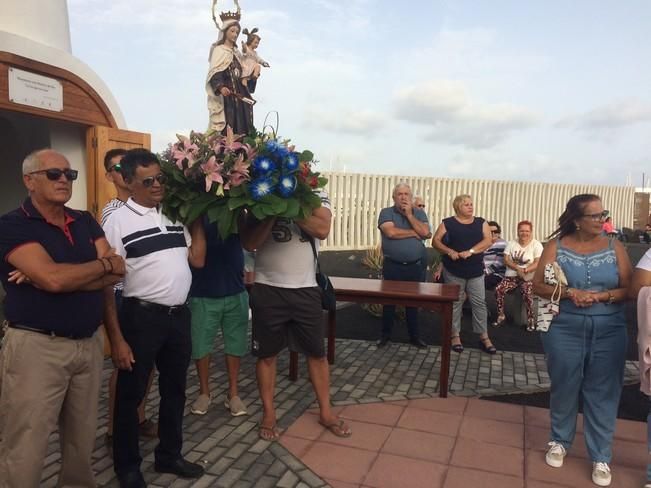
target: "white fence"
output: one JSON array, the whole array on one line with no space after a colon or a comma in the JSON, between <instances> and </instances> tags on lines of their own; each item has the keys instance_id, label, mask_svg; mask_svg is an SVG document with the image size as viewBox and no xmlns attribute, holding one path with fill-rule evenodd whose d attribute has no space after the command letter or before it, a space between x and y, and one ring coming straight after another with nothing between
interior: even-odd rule
<instances>
[{"instance_id":1,"label":"white fence","mask_svg":"<svg viewBox=\"0 0 651 488\"><path fill-rule=\"evenodd\" d=\"M392 190L397 183L404 182L410 185L414 195L422 196L425 202L427 215L434 228L446 217L453 214L451 202L456 195L466 193L472 195L475 208L475 215L496 221L502 226L503 236L507 240L515 238L516 223L522 220L529 220L534 224L534 236L541 241L556 228L557 219L571 196L581 193L594 193L601 196L605 208L610 209L615 227L632 227L634 208L634 188L596 185L580 185L439 178L337 173L323 173L329 180L327 188L332 203L333 223L330 235L322 247L331 250L365 249L380 244L380 234L377 228L377 220L380 209L393 205Z\"/></svg>"}]
</instances>

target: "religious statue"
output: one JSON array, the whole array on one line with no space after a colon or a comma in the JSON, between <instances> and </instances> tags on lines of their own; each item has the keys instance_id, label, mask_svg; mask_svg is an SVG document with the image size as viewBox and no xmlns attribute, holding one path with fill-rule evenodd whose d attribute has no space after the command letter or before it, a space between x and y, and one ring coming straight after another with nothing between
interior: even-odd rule
<instances>
[{"instance_id":1,"label":"religious statue","mask_svg":"<svg viewBox=\"0 0 651 488\"><path fill-rule=\"evenodd\" d=\"M256 83L261 71L261 67L270 67L269 63L260 57L257 53L257 49L260 43L261 39L258 33L258 28L253 28L250 32L245 28L242 33L247 36L246 41L242 41L242 52L240 61L243 69L242 76L242 81L252 94L255 90Z\"/></svg>"},{"instance_id":2,"label":"religious statue","mask_svg":"<svg viewBox=\"0 0 651 488\"><path fill-rule=\"evenodd\" d=\"M249 134L254 128L252 107L255 102L250 93L246 83L242 83L242 74L243 70L239 60L241 55L237 48L237 40L241 30L240 22L241 12L239 2L235 0L235 4L238 9L234 12L224 12L220 13L221 26L217 21L214 11L217 0L213 0L213 19L219 31L218 41L211 46L209 57L210 64L206 82L207 102L210 116L209 123L209 131L215 131L226 135L226 126L230 126L235 134Z\"/></svg>"}]
</instances>

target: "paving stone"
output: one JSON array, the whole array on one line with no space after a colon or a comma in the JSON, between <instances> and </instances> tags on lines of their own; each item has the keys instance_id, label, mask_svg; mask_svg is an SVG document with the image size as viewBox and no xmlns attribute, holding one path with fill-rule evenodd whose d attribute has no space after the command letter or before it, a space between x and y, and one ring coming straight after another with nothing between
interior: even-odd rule
<instances>
[{"instance_id":1,"label":"paving stone","mask_svg":"<svg viewBox=\"0 0 651 488\"><path fill-rule=\"evenodd\" d=\"M298 481L298 476L292 472L288 470L283 475L278 482L277 487L280 488L293 488Z\"/></svg>"}]
</instances>

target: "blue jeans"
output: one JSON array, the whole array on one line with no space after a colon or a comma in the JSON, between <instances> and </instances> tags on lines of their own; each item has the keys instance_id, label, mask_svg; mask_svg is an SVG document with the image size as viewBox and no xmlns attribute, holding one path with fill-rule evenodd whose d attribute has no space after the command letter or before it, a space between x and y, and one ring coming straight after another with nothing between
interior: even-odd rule
<instances>
[{"instance_id":1,"label":"blue jeans","mask_svg":"<svg viewBox=\"0 0 651 488\"><path fill-rule=\"evenodd\" d=\"M422 277L422 265L420 260L410 264L403 264L392 261L385 258L383 266L383 278L389 280L420 282ZM405 307L407 326L409 335L411 340L419 338L418 319L418 309L414 307ZM394 320L396 305L383 305L382 330L382 337L390 337Z\"/></svg>"},{"instance_id":2,"label":"blue jeans","mask_svg":"<svg viewBox=\"0 0 651 488\"><path fill-rule=\"evenodd\" d=\"M583 315L561 312L553 321L548 332L540 334L546 356L548 372L551 380L550 400L551 440L560 443L567 449L572 445L575 436L579 397L583 396L584 414L584 431L586 447L593 462L610 462L612 457L611 446L622 387L627 343L626 321L622 311L612 315Z\"/></svg>"}]
</instances>

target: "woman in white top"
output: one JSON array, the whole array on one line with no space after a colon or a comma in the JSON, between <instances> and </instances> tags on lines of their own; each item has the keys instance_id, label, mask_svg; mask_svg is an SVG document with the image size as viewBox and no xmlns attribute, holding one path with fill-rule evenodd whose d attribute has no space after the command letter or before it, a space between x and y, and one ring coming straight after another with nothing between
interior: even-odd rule
<instances>
[{"instance_id":1,"label":"woman in white top","mask_svg":"<svg viewBox=\"0 0 651 488\"><path fill-rule=\"evenodd\" d=\"M532 279L543 251L543 246L539 241L533 238L532 223L528 221L520 221L517 226L518 239L508 243L504 252L504 263L506 267L505 277L495 289L498 319L492 325L499 328L505 321L504 306L504 298L506 293L519 287L526 305L527 315L527 331L535 331L535 320L533 314L533 306Z\"/></svg>"}]
</instances>

